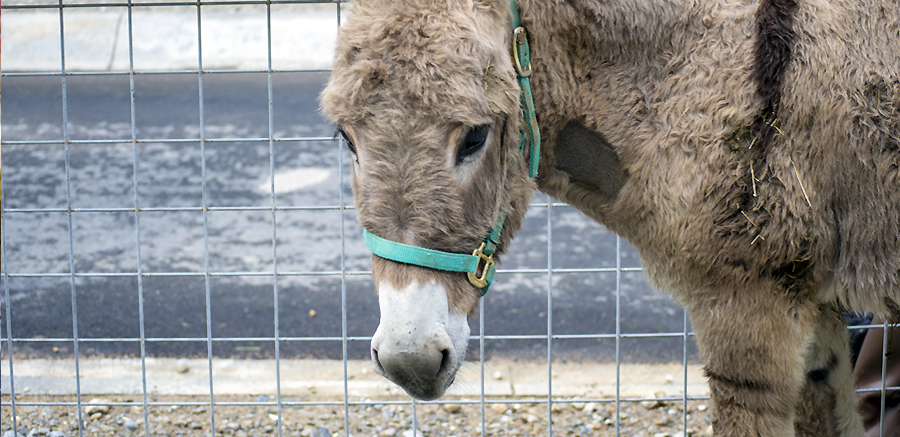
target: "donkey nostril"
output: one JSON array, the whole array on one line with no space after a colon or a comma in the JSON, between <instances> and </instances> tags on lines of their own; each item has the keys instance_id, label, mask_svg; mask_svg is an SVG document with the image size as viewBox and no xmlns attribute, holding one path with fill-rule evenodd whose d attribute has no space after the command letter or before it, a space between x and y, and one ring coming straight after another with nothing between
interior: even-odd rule
<instances>
[{"instance_id":1,"label":"donkey nostril","mask_svg":"<svg viewBox=\"0 0 900 437\"><path fill-rule=\"evenodd\" d=\"M452 357L451 351L448 349L441 350L442 358L439 369L438 374L439 375L449 372L452 372L453 368Z\"/></svg>"},{"instance_id":2,"label":"donkey nostril","mask_svg":"<svg viewBox=\"0 0 900 437\"><path fill-rule=\"evenodd\" d=\"M371 352L371 356L376 368L376 371L383 375L385 372L383 367L379 359L378 354L378 350L372 347Z\"/></svg>"}]
</instances>

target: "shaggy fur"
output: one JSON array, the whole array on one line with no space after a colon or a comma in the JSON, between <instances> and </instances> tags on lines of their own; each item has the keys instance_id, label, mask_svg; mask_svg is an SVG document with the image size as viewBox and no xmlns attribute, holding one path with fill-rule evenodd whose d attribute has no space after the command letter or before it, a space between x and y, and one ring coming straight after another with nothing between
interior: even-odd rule
<instances>
[{"instance_id":1,"label":"shaggy fur","mask_svg":"<svg viewBox=\"0 0 900 437\"><path fill-rule=\"evenodd\" d=\"M900 8L890 0L647 0L518 1L531 41L535 106L544 141L538 188L567 202L628 239L638 248L650 279L684 303L693 321L717 411L713 428L718 436L861 435L839 309L867 310L886 315L900 308ZM505 203L512 204L501 250L521 221L531 190L516 144L522 121L509 52L509 14L507 1L361 0L340 34L332 79L322 97L324 110L357 144L359 162L353 184L362 225L387 239L466 253L481 240ZM447 284L454 307L471 312L477 305L477 291L461 277L374 258L375 279L403 285L425 274ZM464 126L493 125L491 139L468 180L455 177L450 162ZM616 180L601 180L582 173L588 167L601 168ZM572 152L602 161L572 163ZM574 122L580 126L575 141L565 128ZM585 154L595 144L597 155Z\"/></svg>"}]
</instances>

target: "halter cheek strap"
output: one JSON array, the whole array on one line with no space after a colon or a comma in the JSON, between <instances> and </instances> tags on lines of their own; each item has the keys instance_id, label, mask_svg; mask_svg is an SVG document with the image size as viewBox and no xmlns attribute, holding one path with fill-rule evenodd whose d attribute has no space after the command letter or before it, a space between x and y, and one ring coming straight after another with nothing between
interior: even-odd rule
<instances>
[{"instance_id":1,"label":"halter cheek strap","mask_svg":"<svg viewBox=\"0 0 900 437\"><path fill-rule=\"evenodd\" d=\"M392 261L445 271L467 273L470 283L482 290L481 295L485 295L490 287L495 274L494 254L500 241L500 237L509 205L501 211L496 223L479 247L471 255L447 252L404 244L382 238L363 229L364 242L375 255ZM528 157L530 179L537 176L540 151L540 134L536 119L529 77L532 73L527 35L521 21L515 0L511 0L510 4L514 31L512 42L512 51L519 84L522 91L521 98L527 129L521 132L519 150ZM525 146L527 134L529 145L527 152Z\"/></svg>"},{"instance_id":2,"label":"halter cheek strap","mask_svg":"<svg viewBox=\"0 0 900 437\"><path fill-rule=\"evenodd\" d=\"M527 32L521 22L521 18L515 0L511 0L510 4L513 26L512 51L514 63L521 92L521 99L527 130L521 133L519 148L522 153L528 156L529 166L529 178L537 177L540 152L540 133L536 118L531 87L529 78L532 73L529 45L527 39ZM526 153L525 147L526 133L529 140L529 147Z\"/></svg>"}]
</instances>

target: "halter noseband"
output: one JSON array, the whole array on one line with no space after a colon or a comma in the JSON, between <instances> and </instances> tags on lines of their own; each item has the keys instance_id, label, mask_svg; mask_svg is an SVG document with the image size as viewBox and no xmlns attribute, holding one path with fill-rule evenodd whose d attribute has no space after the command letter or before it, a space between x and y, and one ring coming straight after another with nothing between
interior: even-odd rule
<instances>
[{"instance_id":1,"label":"halter noseband","mask_svg":"<svg viewBox=\"0 0 900 437\"><path fill-rule=\"evenodd\" d=\"M495 274L495 265L492 257L496 251L507 213L508 205L501 212L497 221L480 246L471 255L447 252L399 243L382 238L363 229L364 242L376 256L397 262L451 272L467 272L470 283L482 290L482 296L487 293ZM510 0L513 26L512 51L518 81L521 89L521 98L527 129L520 134L519 151L528 156L530 179L537 176L540 151L540 134L536 119L529 77L532 73L530 55L526 31L521 22L516 0ZM530 140L528 150L524 147L526 134Z\"/></svg>"}]
</instances>

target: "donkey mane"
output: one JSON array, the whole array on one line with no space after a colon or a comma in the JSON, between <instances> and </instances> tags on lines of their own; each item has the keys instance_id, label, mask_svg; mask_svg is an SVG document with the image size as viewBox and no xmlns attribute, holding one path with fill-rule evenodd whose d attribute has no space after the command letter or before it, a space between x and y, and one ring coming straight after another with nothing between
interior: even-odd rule
<instances>
[{"instance_id":1,"label":"donkey mane","mask_svg":"<svg viewBox=\"0 0 900 437\"><path fill-rule=\"evenodd\" d=\"M335 58L335 68L346 67L335 79L332 87L341 89L341 95L335 99L327 93L322 98L336 120L365 121L373 109L390 110L397 107L393 99L401 97L404 107L413 108L424 117L456 120L475 124L492 114L492 106L498 106L492 99L509 100L500 102L507 105L519 97L515 83L507 83L490 97L477 88L481 84L468 78L483 77L485 81L496 80L493 69L483 69L489 60L502 55L483 36L483 28L498 20L495 10L483 6L477 14L465 13L468 8L453 2L446 3L429 1L407 2L376 1L360 3L353 12L364 19L348 22L340 33L342 49ZM383 104L389 96L391 105Z\"/></svg>"}]
</instances>

